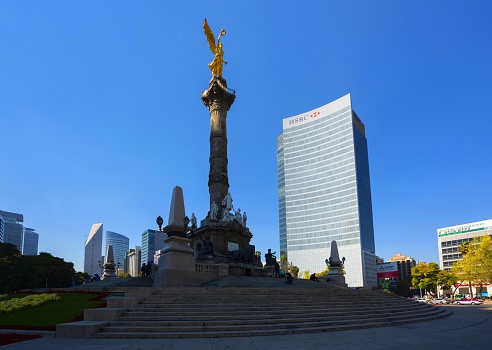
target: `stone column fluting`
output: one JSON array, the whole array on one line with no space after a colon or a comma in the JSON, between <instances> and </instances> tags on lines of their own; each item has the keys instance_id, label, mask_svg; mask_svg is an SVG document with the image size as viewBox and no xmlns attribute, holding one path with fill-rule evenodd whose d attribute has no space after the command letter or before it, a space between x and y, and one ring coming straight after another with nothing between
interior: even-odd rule
<instances>
[{"instance_id":1,"label":"stone column fluting","mask_svg":"<svg viewBox=\"0 0 492 350\"><path fill-rule=\"evenodd\" d=\"M228 170L227 141L227 130L226 123L227 113L235 99L235 92L227 88L226 80L221 76L213 76L209 84L209 88L202 93L202 100L205 106L209 107L210 117L210 155L209 160L210 166L209 179L208 183L210 198L210 206L214 201L219 209L219 218L222 213L222 201L229 191Z\"/></svg>"}]
</instances>

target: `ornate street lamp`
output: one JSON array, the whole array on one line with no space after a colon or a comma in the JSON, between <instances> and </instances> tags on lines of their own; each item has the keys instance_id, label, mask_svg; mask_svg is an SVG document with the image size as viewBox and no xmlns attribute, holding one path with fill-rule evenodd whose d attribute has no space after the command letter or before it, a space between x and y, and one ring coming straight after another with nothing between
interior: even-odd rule
<instances>
[{"instance_id":1,"label":"ornate street lamp","mask_svg":"<svg viewBox=\"0 0 492 350\"><path fill-rule=\"evenodd\" d=\"M161 216L158 216L156 220L156 222L159 228L159 231L162 231L163 220Z\"/></svg>"}]
</instances>

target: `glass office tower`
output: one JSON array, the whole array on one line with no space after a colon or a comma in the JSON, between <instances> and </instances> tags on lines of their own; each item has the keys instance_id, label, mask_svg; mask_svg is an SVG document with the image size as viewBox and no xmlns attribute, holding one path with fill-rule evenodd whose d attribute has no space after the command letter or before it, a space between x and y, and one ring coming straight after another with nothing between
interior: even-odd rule
<instances>
[{"instance_id":1,"label":"glass office tower","mask_svg":"<svg viewBox=\"0 0 492 350\"><path fill-rule=\"evenodd\" d=\"M106 235L105 246L104 252L107 252L108 245L112 245L113 249L114 264L120 264L118 269L118 273L124 271L125 265L124 267L125 259L126 255L129 249L129 238L121 234L114 232L110 231L106 231Z\"/></svg>"},{"instance_id":2,"label":"glass office tower","mask_svg":"<svg viewBox=\"0 0 492 350\"><path fill-rule=\"evenodd\" d=\"M38 253L38 249L39 237L38 233L35 232L35 229L29 228L24 228L23 253L22 251L23 256L24 255L37 255Z\"/></svg>"},{"instance_id":3,"label":"glass office tower","mask_svg":"<svg viewBox=\"0 0 492 350\"><path fill-rule=\"evenodd\" d=\"M300 271L321 272L326 268L325 259L329 258L332 239L337 241L340 257L345 257L346 283L352 287L372 288L377 286L375 250L367 143L364 125L352 109L350 93L340 99L316 109L299 115L283 119L283 133L278 138L277 156L279 213L280 247L281 255L286 255L289 262L299 267Z\"/></svg>"}]
</instances>

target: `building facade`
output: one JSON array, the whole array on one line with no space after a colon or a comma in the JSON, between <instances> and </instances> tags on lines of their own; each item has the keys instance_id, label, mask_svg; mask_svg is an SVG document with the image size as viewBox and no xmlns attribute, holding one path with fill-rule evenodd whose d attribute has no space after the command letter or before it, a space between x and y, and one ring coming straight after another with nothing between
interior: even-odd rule
<instances>
[{"instance_id":1,"label":"building facade","mask_svg":"<svg viewBox=\"0 0 492 350\"><path fill-rule=\"evenodd\" d=\"M300 271L321 272L326 268L325 259L329 258L331 241L336 240L340 255L345 257L346 282L350 287L377 288L375 250L367 143L365 135L365 126L352 109L350 94L333 102L302 114L283 119L283 132L278 138L277 155L280 253L287 256L288 261L299 267Z\"/></svg>"},{"instance_id":2,"label":"building facade","mask_svg":"<svg viewBox=\"0 0 492 350\"><path fill-rule=\"evenodd\" d=\"M165 244L164 241L167 237L167 234L161 231L148 229L142 233L142 237L141 256L140 264L151 262L158 263L154 260L154 256L157 250L162 250Z\"/></svg>"},{"instance_id":3,"label":"building facade","mask_svg":"<svg viewBox=\"0 0 492 350\"><path fill-rule=\"evenodd\" d=\"M395 262L397 263L398 273L398 280L411 280L411 270L415 265L416 267L416 261L412 258L407 256L403 256L401 253L397 253L392 257L387 260L390 262Z\"/></svg>"},{"instance_id":4,"label":"building facade","mask_svg":"<svg viewBox=\"0 0 492 350\"><path fill-rule=\"evenodd\" d=\"M465 242L472 242L475 238L479 238L485 236L490 236L492 239L492 219L482 221L459 225L437 229L440 267L441 269L449 271L455 262L462 259L462 254L458 251L458 247ZM469 293L469 287L467 282L461 281L458 289L458 293L465 294ZM484 286L485 290L482 290L482 296L487 296L492 295L492 288L490 284ZM472 291L476 294L479 290L478 286L472 285Z\"/></svg>"},{"instance_id":5,"label":"building facade","mask_svg":"<svg viewBox=\"0 0 492 350\"><path fill-rule=\"evenodd\" d=\"M104 251L107 252L108 245L112 245L113 249L113 253L114 263L117 264L119 272L124 271L125 267L124 268L125 258L127 253L129 249L129 238L121 234L114 232L110 231L106 231L106 235L105 246Z\"/></svg>"},{"instance_id":6,"label":"building facade","mask_svg":"<svg viewBox=\"0 0 492 350\"><path fill-rule=\"evenodd\" d=\"M29 228L24 228L23 250L22 253L24 255L37 255L38 253L38 249L39 237L38 233L35 232L35 229Z\"/></svg>"},{"instance_id":7,"label":"building facade","mask_svg":"<svg viewBox=\"0 0 492 350\"><path fill-rule=\"evenodd\" d=\"M141 247L136 245L135 249L130 249L128 253L127 254L125 268L125 272L129 274L133 277L138 277L140 272L141 252Z\"/></svg>"},{"instance_id":8,"label":"building facade","mask_svg":"<svg viewBox=\"0 0 492 350\"><path fill-rule=\"evenodd\" d=\"M0 215L2 216L4 224L4 228L3 243L10 243L16 246L19 251L22 252L23 248L24 227L23 224L23 215L15 213L3 211L0 211Z\"/></svg>"},{"instance_id":9,"label":"building facade","mask_svg":"<svg viewBox=\"0 0 492 350\"><path fill-rule=\"evenodd\" d=\"M4 237L4 220L1 214L0 215L0 243L3 243Z\"/></svg>"},{"instance_id":10,"label":"building facade","mask_svg":"<svg viewBox=\"0 0 492 350\"><path fill-rule=\"evenodd\" d=\"M488 236L492 237L492 220L482 221L437 229L440 268L449 271L452 265L457 261L462 259L461 253L459 253L458 248L463 242L472 242L476 238L488 235Z\"/></svg>"},{"instance_id":11,"label":"building facade","mask_svg":"<svg viewBox=\"0 0 492 350\"><path fill-rule=\"evenodd\" d=\"M101 274L101 270L100 263L103 262L102 253L103 223L97 223L92 225L90 232L85 244L84 265L84 272L85 272L92 276L97 273L97 274Z\"/></svg>"}]
</instances>

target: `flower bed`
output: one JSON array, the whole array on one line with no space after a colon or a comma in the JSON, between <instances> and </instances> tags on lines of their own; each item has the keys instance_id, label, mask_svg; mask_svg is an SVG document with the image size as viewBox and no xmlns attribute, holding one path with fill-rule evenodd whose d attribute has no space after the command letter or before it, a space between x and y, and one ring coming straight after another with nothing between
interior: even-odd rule
<instances>
[{"instance_id":1,"label":"flower bed","mask_svg":"<svg viewBox=\"0 0 492 350\"><path fill-rule=\"evenodd\" d=\"M18 310L25 308L34 307L45 303L52 300L60 300L60 296L59 298L55 293L52 294L39 294L31 295L21 298L16 298L5 301L0 302L0 312L9 313L13 311Z\"/></svg>"}]
</instances>

